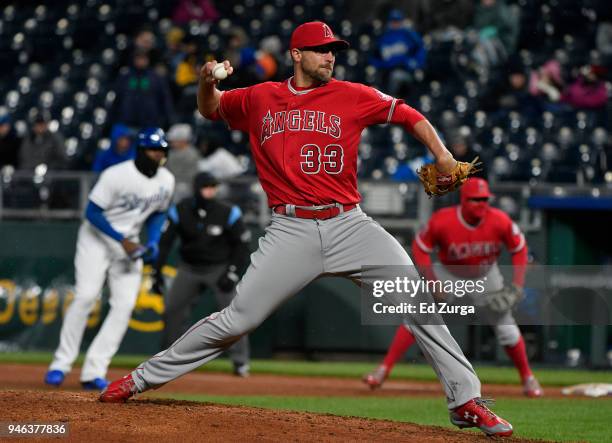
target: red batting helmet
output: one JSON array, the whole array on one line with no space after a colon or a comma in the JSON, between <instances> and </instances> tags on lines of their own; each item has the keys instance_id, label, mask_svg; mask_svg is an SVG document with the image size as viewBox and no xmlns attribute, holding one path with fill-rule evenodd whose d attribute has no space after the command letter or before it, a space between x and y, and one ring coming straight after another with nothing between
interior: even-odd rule
<instances>
[{"instance_id":1,"label":"red batting helmet","mask_svg":"<svg viewBox=\"0 0 612 443\"><path fill-rule=\"evenodd\" d=\"M335 38L331 28L325 23L318 21L314 21L305 23L299 26L293 31L290 42L290 49L295 49L315 47L331 45L340 50L346 49L350 46L347 41Z\"/></svg>"},{"instance_id":2,"label":"red batting helmet","mask_svg":"<svg viewBox=\"0 0 612 443\"><path fill-rule=\"evenodd\" d=\"M481 178L475 177L471 177L463 184L460 190L461 199L463 200L471 198L487 198L491 196L491 195L487 181Z\"/></svg>"}]
</instances>

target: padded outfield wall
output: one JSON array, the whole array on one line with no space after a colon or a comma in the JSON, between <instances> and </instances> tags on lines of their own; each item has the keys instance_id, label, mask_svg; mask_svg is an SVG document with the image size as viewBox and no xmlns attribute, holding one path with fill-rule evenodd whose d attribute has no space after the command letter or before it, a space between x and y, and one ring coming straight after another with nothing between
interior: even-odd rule
<instances>
[{"instance_id":1,"label":"padded outfield wall","mask_svg":"<svg viewBox=\"0 0 612 443\"><path fill-rule=\"evenodd\" d=\"M0 350L53 350L57 344L62 317L73 296L74 273L73 262L78 225L76 221L1 221L0 227ZM296 353L316 358L322 355L339 354L372 354L384 352L392 337L395 328L391 326L361 326L361 319L359 290L351 282L336 278L328 278L314 282L286 303L252 334L251 341L254 357L268 358L280 353ZM149 293L150 281L146 268L137 305L132 316L127 334L119 353L153 354L159 351L160 333L162 329L163 296ZM453 333L464 349L474 358L481 360L497 359L504 360L504 355L491 341L491 335L486 327L474 327L471 331L464 328L454 328ZM563 330L560 339L561 346L556 353L544 352L544 341L554 339L549 331L541 331L533 327L526 330L532 357L555 363L562 361L564 353L564 342L567 331ZM100 301L90 315L84 341L85 346L93 338L108 309L108 292L105 287ZM216 310L213 297L204 292L193 314L194 321ZM176 258L174 253L164 271L169 281L175 272L174 265ZM396 233L404 244L408 244L412 234L410 230ZM529 240L534 246L547 244L541 235ZM413 348L407 358L414 358L419 351ZM258 235L254 235L252 248L255 249ZM262 234L258 228L253 228L253 234Z\"/></svg>"},{"instance_id":2,"label":"padded outfield wall","mask_svg":"<svg viewBox=\"0 0 612 443\"><path fill-rule=\"evenodd\" d=\"M73 262L79 222L37 221L1 221L0 227L0 350L53 350L57 344L62 317L73 296L74 275ZM360 327L359 290L352 283L339 279L326 279L315 282L287 303L250 336L254 357L269 357L278 352L316 353L321 352L369 352L384 351L392 336L393 327ZM132 317L126 337L119 352L126 353L151 354L159 350L160 332L163 326L160 315L163 311L163 300L161 296L149 293L150 280L146 269L137 305ZM105 287L102 297L90 315L84 341L85 345L93 338L108 309L108 291ZM212 295L204 292L193 316L194 320L216 310ZM174 253L164 271L168 280L174 276L176 255Z\"/></svg>"}]
</instances>

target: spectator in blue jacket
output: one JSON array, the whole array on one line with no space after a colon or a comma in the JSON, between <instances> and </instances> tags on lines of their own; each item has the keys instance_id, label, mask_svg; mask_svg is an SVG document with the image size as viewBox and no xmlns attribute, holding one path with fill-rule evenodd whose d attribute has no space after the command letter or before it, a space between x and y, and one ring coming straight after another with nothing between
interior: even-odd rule
<instances>
[{"instance_id":1,"label":"spectator in blue jacket","mask_svg":"<svg viewBox=\"0 0 612 443\"><path fill-rule=\"evenodd\" d=\"M422 156L418 156L407 161L399 164L395 172L391 175L391 179L396 181L405 182L415 182L419 180L418 176L416 171L425 165L434 162L433 156L426 154Z\"/></svg>"},{"instance_id":2,"label":"spectator in blue jacket","mask_svg":"<svg viewBox=\"0 0 612 443\"><path fill-rule=\"evenodd\" d=\"M395 9L390 12L386 30L378 41L378 57L374 57L370 60L373 66L381 71L383 85L387 85L387 92L393 96L399 96L402 89L406 84L412 81L415 71L423 68L426 60L426 51L421 36L409 26L400 10Z\"/></svg>"},{"instance_id":3,"label":"spectator in blue jacket","mask_svg":"<svg viewBox=\"0 0 612 443\"><path fill-rule=\"evenodd\" d=\"M99 150L96 155L92 170L97 173L100 173L107 168L121 162L135 158L135 147L133 143L133 138L134 134L130 128L123 124L115 124L112 129L110 147L105 150Z\"/></svg>"}]
</instances>

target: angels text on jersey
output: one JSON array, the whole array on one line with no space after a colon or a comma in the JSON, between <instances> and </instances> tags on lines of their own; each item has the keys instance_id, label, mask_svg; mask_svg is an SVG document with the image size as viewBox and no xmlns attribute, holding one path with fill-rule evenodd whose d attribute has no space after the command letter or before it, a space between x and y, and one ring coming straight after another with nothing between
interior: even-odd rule
<instances>
[{"instance_id":1,"label":"angels text on jersey","mask_svg":"<svg viewBox=\"0 0 612 443\"><path fill-rule=\"evenodd\" d=\"M327 134L336 139L341 138L341 118L333 114L328 114L324 111L304 110L296 109L288 111L278 111L273 114L269 109L262 120L261 133L260 141L262 145L274 135L282 133L286 130L296 132L298 131L311 132L315 131L323 134Z\"/></svg>"}]
</instances>

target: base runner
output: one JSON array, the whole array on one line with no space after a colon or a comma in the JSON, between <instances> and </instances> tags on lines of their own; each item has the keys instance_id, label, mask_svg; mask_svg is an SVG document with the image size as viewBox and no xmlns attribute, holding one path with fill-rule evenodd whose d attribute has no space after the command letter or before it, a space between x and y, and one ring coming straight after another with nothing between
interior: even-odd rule
<instances>
[{"instance_id":1,"label":"base runner","mask_svg":"<svg viewBox=\"0 0 612 443\"><path fill-rule=\"evenodd\" d=\"M141 281L143 259L155 260L162 228L174 189L174 176L163 165L167 155L167 144L163 130L159 128L146 128L137 135L136 158L105 169L90 194L84 221L79 230L75 259L75 296L65 315L60 335L60 342L45 377L45 384L60 386L78 355L88 317L107 280L110 291L110 309L99 331L88 349L80 376L83 388L91 390L102 390L107 386L106 373L112 357L117 351L125 333L136 301ZM140 245L138 235L145 224L148 242L146 246Z\"/></svg>"}]
</instances>

